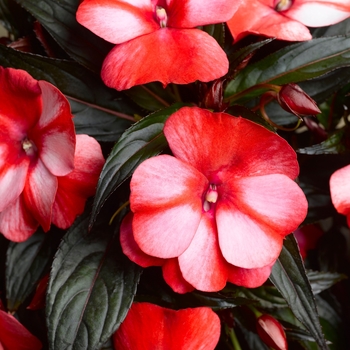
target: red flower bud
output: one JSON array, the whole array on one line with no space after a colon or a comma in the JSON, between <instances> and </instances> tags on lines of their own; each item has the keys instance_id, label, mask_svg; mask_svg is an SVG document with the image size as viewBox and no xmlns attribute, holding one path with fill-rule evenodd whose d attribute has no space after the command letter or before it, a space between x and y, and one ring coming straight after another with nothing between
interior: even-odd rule
<instances>
[{"instance_id":1,"label":"red flower bud","mask_svg":"<svg viewBox=\"0 0 350 350\"><path fill-rule=\"evenodd\" d=\"M259 336L265 344L272 348L276 350L288 350L288 345L286 340L286 336L282 326L276 319L269 315L266 314L261 316L257 320L257 332Z\"/></svg>"},{"instance_id":2,"label":"red flower bud","mask_svg":"<svg viewBox=\"0 0 350 350\"><path fill-rule=\"evenodd\" d=\"M321 112L317 105L315 101L302 90L298 85L292 83L282 86L282 87L277 96L277 99L282 108L287 111L292 113L298 117L303 116L313 115L317 114Z\"/></svg>"}]
</instances>

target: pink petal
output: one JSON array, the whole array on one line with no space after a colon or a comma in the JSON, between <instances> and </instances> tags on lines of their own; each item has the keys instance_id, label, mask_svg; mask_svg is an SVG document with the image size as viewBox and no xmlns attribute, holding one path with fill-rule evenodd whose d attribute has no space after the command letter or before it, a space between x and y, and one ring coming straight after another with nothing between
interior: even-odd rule
<instances>
[{"instance_id":1,"label":"pink petal","mask_svg":"<svg viewBox=\"0 0 350 350\"><path fill-rule=\"evenodd\" d=\"M297 228L305 218L307 213L308 205L305 195L298 185L293 181L284 175L276 174L238 179L232 181L231 187L234 194L234 201L240 210L258 222L269 227L277 233L283 236L289 234Z\"/></svg>"},{"instance_id":2,"label":"pink petal","mask_svg":"<svg viewBox=\"0 0 350 350\"><path fill-rule=\"evenodd\" d=\"M159 24L155 21L154 16L153 8L151 0L124 1L114 0L85 0L80 5L76 14L78 22L102 38L114 44L119 44L154 31L160 28Z\"/></svg>"},{"instance_id":3,"label":"pink petal","mask_svg":"<svg viewBox=\"0 0 350 350\"><path fill-rule=\"evenodd\" d=\"M311 0L295 0L291 8L283 13L286 16L300 22L305 25L311 27L318 27L331 25L337 23L350 17L350 0L317 0L319 1Z\"/></svg>"},{"instance_id":4,"label":"pink petal","mask_svg":"<svg viewBox=\"0 0 350 350\"><path fill-rule=\"evenodd\" d=\"M183 294L190 292L192 292L195 288L190 284L183 278L182 273L180 269L178 260L176 257L171 259L167 259L163 265L162 268L163 273L163 277L165 281L176 293Z\"/></svg>"},{"instance_id":5,"label":"pink petal","mask_svg":"<svg viewBox=\"0 0 350 350\"><path fill-rule=\"evenodd\" d=\"M51 221L52 207L57 189L57 178L51 174L42 162L39 159L34 166L31 166L28 172L28 178L23 193L25 202L31 213L40 224L44 231L48 231L50 227Z\"/></svg>"},{"instance_id":6,"label":"pink petal","mask_svg":"<svg viewBox=\"0 0 350 350\"><path fill-rule=\"evenodd\" d=\"M120 90L128 89L134 86L156 81L160 81L165 86L170 83L181 84L187 84L198 80L206 82L219 78L226 74L228 70L228 61L225 53L214 39L206 33L197 29L181 29L163 28L154 32L134 39L114 47L105 59L101 73L102 79L107 86ZM202 45L197 45L199 41Z\"/></svg>"},{"instance_id":7,"label":"pink petal","mask_svg":"<svg viewBox=\"0 0 350 350\"><path fill-rule=\"evenodd\" d=\"M230 19L238 8L241 0L184 0L180 1L176 0L168 0L168 13L167 11L168 19L168 26L178 28L192 28L205 25L225 22Z\"/></svg>"},{"instance_id":8,"label":"pink petal","mask_svg":"<svg viewBox=\"0 0 350 350\"><path fill-rule=\"evenodd\" d=\"M189 247L178 257L180 269L185 280L195 287L196 289L209 292L218 291L225 287L228 275L227 269L228 265L222 255L218 244L218 240L215 219L209 215L203 214L200 224L194 237Z\"/></svg>"},{"instance_id":9,"label":"pink petal","mask_svg":"<svg viewBox=\"0 0 350 350\"><path fill-rule=\"evenodd\" d=\"M202 209L202 195L208 184L206 178L195 169L171 156L163 155L151 158L142 163L135 171L131 181L131 209L134 213L133 227L134 237L141 250L149 255L161 258L170 258L179 256L189 245L199 225Z\"/></svg>"},{"instance_id":10,"label":"pink petal","mask_svg":"<svg viewBox=\"0 0 350 350\"><path fill-rule=\"evenodd\" d=\"M124 321L113 337L114 347L118 349L147 350L161 349L172 350L213 350L218 342L220 335L220 321L217 315L210 309L206 307L201 307L193 309L185 309L177 311L160 307L149 303L134 303L129 311Z\"/></svg>"},{"instance_id":11,"label":"pink petal","mask_svg":"<svg viewBox=\"0 0 350 350\"><path fill-rule=\"evenodd\" d=\"M164 133L172 151L176 157L190 164L201 172L212 182L218 184L222 182L220 177L231 176L236 177L271 174L277 173L284 174L293 179L299 174L299 168L295 152L286 141L276 134L255 123L242 118L237 118L225 113L215 113L196 107L184 107L172 114L165 124Z\"/></svg>"},{"instance_id":12,"label":"pink petal","mask_svg":"<svg viewBox=\"0 0 350 350\"><path fill-rule=\"evenodd\" d=\"M26 206L22 195L15 202L0 213L0 232L8 239L15 242L22 242L28 239L38 228L39 224L35 218L30 214L30 210Z\"/></svg>"},{"instance_id":13,"label":"pink petal","mask_svg":"<svg viewBox=\"0 0 350 350\"><path fill-rule=\"evenodd\" d=\"M2 345L5 349L28 350L41 350L42 346L41 342L33 335L20 323L15 318L15 317L1 310L0 311L0 346Z\"/></svg>"},{"instance_id":14,"label":"pink petal","mask_svg":"<svg viewBox=\"0 0 350 350\"><path fill-rule=\"evenodd\" d=\"M236 285L241 286L248 288L256 288L261 286L270 276L273 264L260 268L252 269L245 269L230 265L228 277L228 281Z\"/></svg>"},{"instance_id":15,"label":"pink petal","mask_svg":"<svg viewBox=\"0 0 350 350\"><path fill-rule=\"evenodd\" d=\"M55 87L49 83L44 81L38 81L42 91L43 108L41 116L35 128L30 132L29 137L35 144L38 149L39 155L44 164L53 175L60 176L66 175L73 170L74 166L75 132L69 103L62 93Z\"/></svg>"},{"instance_id":16,"label":"pink petal","mask_svg":"<svg viewBox=\"0 0 350 350\"><path fill-rule=\"evenodd\" d=\"M256 219L244 213L235 205L240 205L233 200L218 201L216 209L216 219L217 223L220 248L225 259L231 264L235 266L250 269L263 267L268 265L275 261L278 257L282 248L283 239L281 235L265 225L261 225Z\"/></svg>"},{"instance_id":17,"label":"pink petal","mask_svg":"<svg viewBox=\"0 0 350 350\"><path fill-rule=\"evenodd\" d=\"M333 173L330 179L330 188L331 198L334 206L339 213L345 215L350 215L350 165L342 168Z\"/></svg>"},{"instance_id":18,"label":"pink petal","mask_svg":"<svg viewBox=\"0 0 350 350\"><path fill-rule=\"evenodd\" d=\"M69 227L78 215L84 211L85 204L87 199L95 194L98 179L105 161L99 143L93 138L86 135L76 135L76 145L74 163L75 169L67 175L62 177L58 177L58 187L52 211L52 223L59 227L64 229Z\"/></svg>"},{"instance_id":19,"label":"pink petal","mask_svg":"<svg viewBox=\"0 0 350 350\"><path fill-rule=\"evenodd\" d=\"M120 241L123 252L128 258L137 264L143 267L156 266L162 266L166 260L158 258L153 257L144 253L138 246L133 236L132 228L132 224L133 216L132 212L129 212L125 217L122 222L120 228Z\"/></svg>"},{"instance_id":20,"label":"pink petal","mask_svg":"<svg viewBox=\"0 0 350 350\"><path fill-rule=\"evenodd\" d=\"M280 40L299 41L310 40L312 37L308 29L302 24L297 21L295 21L274 10L273 1L244 0L236 13L233 16L227 23L231 33L236 42L249 34L263 35L269 37L275 37Z\"/></svg>"}]
</instances>

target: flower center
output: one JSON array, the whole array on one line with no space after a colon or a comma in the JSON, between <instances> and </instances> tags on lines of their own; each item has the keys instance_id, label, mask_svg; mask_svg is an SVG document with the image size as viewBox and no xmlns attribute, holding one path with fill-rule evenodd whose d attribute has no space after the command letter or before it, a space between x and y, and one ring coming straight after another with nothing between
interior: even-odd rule
<instances>
[{"instance_id":1,"label":"flower center","mask_svg":"<svg viewBox=\"0 0 350 350\"><path fill-rule=\"evenodd\" d=\"M166 11L163 7L157 6L156 9L156 17L159 23L161 28L165 28L167 24L167 15Z\"/></svg>"},{"instance_id":2,"label":"flower center","mask_svg":"<svg viewBox=\"0 0 350 350\"><path fill-rule=\"evenodd\" d=\"M37 150L36 146L35 145L32 141L27 138L26 137L23 141L22 139L22 147L25 152L28 156L34 156L36 154Z\"/></svg>"},{"instance_id":3,"label":"flower center","mask_svg":"<svg viewBox=\"0 0 350 350\"><path fill-rule=\"evenodd\" d=\"M275 10L278 12L280 12L288 10L292 6L293 2L293 0L277 0L275 3Z\"/></svg>"},{"instance_id":4,"label":"flower center","mask_svg":"<svg viewBox=\"0 0 350 350\"><path fill-rule=\"evenodd\" d=\"M218 198L217 186L214 184L210 184L208 189L205 195L203 206L204 211L206 212L210 210L212 206L211 204L216 203Z\"/></svg>"}]
</instances>

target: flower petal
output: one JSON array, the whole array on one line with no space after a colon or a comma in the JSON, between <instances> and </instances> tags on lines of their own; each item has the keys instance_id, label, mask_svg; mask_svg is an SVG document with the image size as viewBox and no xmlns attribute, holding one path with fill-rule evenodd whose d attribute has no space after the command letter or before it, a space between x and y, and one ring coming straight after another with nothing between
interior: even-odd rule
<instances>
[{"instance_id":1,"label":"flower petal","mask_svg":"<svg viewBox=\"0 0 350 350\"><path fill-rule=\"evenodd\" d=\"M192 292L195 288L184 279L181 272L179 265L178 259L177 258L173 258L171 259L167 259L163 265L162 268L163 273L163 277L166 282L176 293L183 294L190 292Z\"/></svg>"},{"instance_id":2,"label":"flower petal","mask_svg":"<svg viewBox=\"0 0 350 350\"><path fill-rule=\"evenodd\" d=\"M122 222L120 228L120 241L123 252L128 258L137 264L143 267L156 266L162 266L166 260L158 258L153 257L144 253L138 246L133 236L132 228L132 224L133 216L132 212L129 212L125 217Z\"/></svg>"},{"instance_id":3,"label":"flower petal","mask_svg":"<svg viewBox=\"0 0 350 350\"><path fill-rule=\"evenodd\" d=\"M38 221L30 214L30 210L26 206L22 195L16 201L0 213L0 232L8 239L15 242L22 242L28 239L37 229L39 225Z\"/></svg>"},{"instance_id":4,"label":"flower petal","mask_svg":"<svg viewBox=\"0 0 350 350\"><path fill-rule=\"evenodd\" d=\"M41 350L42 346L41 342L33 335L20 323L15 318L15 317L9 314L4 311L0 310L0 346L2 345L5 349L28 350Z\"/></svg>"},{"instance_id":5,"label":"flower petal","mask_svg":"<svg viewBox=\"0 0 350 350\"><path fill-rule=\"evenodd\" d=\"M205 213L202 217L200 224L192 241L188 248L178 257L180 269L185 280L195 287L196 289L209 292L218 291L225 287L228 275L227 269L228 265L222 255L218 244L218 240L215 219Z\"/></svg>"},{"instance_id":6,"label":"flower petal","mask_svg":"<svg viewBox=\"0 0 350 350\"><path fill-rule=\"evenodd\" d=\"M190 164L201 172L212 182L217 183L224 176L231 176L238 177L279 173L284 174L293 179L299 174L299 168L295 152L283 138L259 125L243 118L239 118L223 113L215 113L196 107L184 107L172 114L165 124L164 133L172 151L176 157Z\"/></svg>"},{"instance_id":7,"label":"flower petal","mask_svg":"<svg viewBox=\"0 0 350 350\"><path fill-rule=\"evenodd\" d=\"M130 309L124 321L113 337L114 346L117 349L150 350L158 349L175 350L213 350L218 342L220 334L220 321L218 317L210 308L202 307L191 309L174 310L163 308L159 306L147 303L134 303Z\"/></svg>"},{"instance_id":8,"label":"flower petal","mask_svg":"<svg viewBox=\"0 0 350 350\"><path fill-rule=\"evenodd\" d=\"M330 188L331 198L334 206L339 213L345 215L350 215L350 164L340 169L333 173L330 179Z\"/></svg>"},{"instance_id":9,"label":"flower petal","mask_svg":"<svg viewBox=\"0 0 350 350\"><path fill-rule=\"evenodd\" d=\"M152 4L152 0L139 0L135 1L125 0L121 1L117 0L84 0L79 7L76 16L78 22L102 38L112 43L117 44L125 42L134 38L154 31L160 28L159 24L155 21Z\"/></svg>"},{"instance_id":10,"label":"flower petal","mask_svg":"<svg viewBox=\"0 0 350 350\"><path fill-rule=\"evenodd\" d=\"M71 225L77 216L83 212L87 198L94 195L99 176L105 161L99 143L93 138L86 135L76 135L76 145L74 163L74 170L66 176L58 177L58 186L56 195L52 210L52 223L61 228L66 229Z\"/></svg>"},{"instance_id":11,"label":"flower petal","mask_svg":"<svg viewBox=\"0 0 350 350\"><path fill-rule=\"evenodd\" d=\"M269 37L274 37L281 40L298 41L310 40L312 37L308 29L302 24L285 16L274 9L272 1L263 1L270 3L268 5L259 0L243 0L239 8L227 23L231 33L236 42L249 34L263 35Z\"/></svg>"},{"instance_id":12,"label":"flower petal","mask_svg":"<svg viewBox=\"0 0 350 350\"><path fill-rule=\"evenodd\" d=\"M142 163L135 171L131 181L131 209L134 213L133 226L134 237L141 250L149 255L161 258L170 258L179 256L189 245L199 225L202 209L202 195L208 184L204 176L189 165L185 164L173 157L166 155L151 158Z\"/></svg>"},{"instance_id":13,"label":"flower petal","mask_svg":"<svg viewBox=\"0 0 350 350\"><path fill-rule=\"evenodd\" d=\"M43 108L41 116L35 128L33 128L28 136L35 144L38 149L39 156L45 165L52 174L58 176L62 176L66 175L73 170L74 166L75 132L69 103L62 93L55 87L49 83L44 81L38 81L42 91Z\"/></svg>"},{"instance_id":14,"label":"flower petal","mask_svg":"<svg viewBox=\"0 0 350 350\"><path fill-rule=\"evenodd\" d=\"M165 86L170 83L181 84L187 84L198 80L206 82L219 78L226 74L228 70L228 61L225 53L214 39L206 33L197 29L181 29L163 28L154 32L134 39L116 46L112 50L107 56L103 64L101 75L104 82L107 86L120 90L128 89L135 85L139 85L155 81L159 81ZM199 41L202 45L197 45Z\"/></svg>"},{"instance_id":15,"label":"flower petal","mask_svg":"<svg viewBox=\"0 0 350 350\"><path fill-rule=\"evenodd\" d=\"M252 269L245 269L230 265L229 270L228 277L228 281L236 285L241 286L248 288L256 288L261 286L270 276L273 264L260 268Z\"/></svg>"},{"instance_id":16,"label":"flower petal","mask_svg":"<svg viewBox=\"0 0 350 350\"><path fill-rule=\"evenodd\" d=\"M40 224L45 232L49 230L51 221L52 208L57 189L57 177L53 176L41 161L39 159L35 165L30 167L28 172L27 181L23 193L26 206L30 211L31 213Z\"/></svg>"}]
</instances>

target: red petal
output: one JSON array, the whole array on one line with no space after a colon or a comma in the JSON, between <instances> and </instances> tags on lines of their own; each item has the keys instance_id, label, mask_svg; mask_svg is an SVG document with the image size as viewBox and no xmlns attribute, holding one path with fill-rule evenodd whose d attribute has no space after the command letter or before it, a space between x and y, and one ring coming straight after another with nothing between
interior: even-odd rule
<instances>
[{"instance_id":1,"label":"red petal","mask_svg":"<svg viewBox=\"0 0 350 350\"><path fill-rule=\"evenodd\" d=\"M342 168L333 173L330 179L330 189L332 202L336 209L340 214L346 215L350 214L350 165Z\"/></svg>"},{"instance_id":2,"label":"red petal","mask_svg":"<svg viewBox=\"0 0 350 350\"><path fill-rule=\"evenodd\" d=\"M176 157L192 165L201 172L211 181L220 183L220 177L227 177L232 176L236 177L272 174L277 173L284 174L293 179L299 174L299 168L295 152L286 141L276 134L255 123L245 119L239 118L223 113L215 113L195 107L185 107L172 114L165 124L164 133L172 151Z\"/></svg>"},{"instance_id":3,"label":"red petal","mask_svg":"<svg viewBox=\"0 0 350 350\"><path fill-rule=\"evenodd\" d=\"M238 8L241 0L181 0L183 1L174 0L168 1L168 26L179 28L192 28L204 25L225 22L230 19Z\"/></svg>"},{"instance_id":4,"label":"red petal","mask_svg":"<svg viewBox=\"0 0 350 350\"><path fill-rule=\"evenodd\" d=\"M46 298L46 294L50 275L46 274L39 282L37 286L35 294L30 303L27 307L27 309L32 310L36 310L43 309L45 306Z\"/></svg>"},{"instance_id":5,"label":"red petal","mask_svg":"<svg viewBox=\"0 0 350 350\"><path fill-rule=\"evenodd\" d=\"M126 318L113 337L115 349L149 350L159 349L174 350L213 350L218 342L220 334L220 321L217 315L210 309L206 307L202 307L193 309L185 309L177 311L163 308L159 306L147 303L134 303L131 308Z\"/></svg>"},{"instance_id":6,"label":"red petal","mask_svg":"<svg viewBox=\"0 0 350 350\"><path fill-rule=\"evenodd\" d=\"M55 197L57 189L57 178L51 174L42 162L38 160L35 166L31 166L28 172L28 178L23 193L25 202L31 213L43 228L44 231L48 231L50 227L51 221L52 207Z\"/></svg>"},{"instance_id":7,"label":"red petal","mask_svg":"<svg viewBox=\"0 0 350 350\"><path fill-rule=\"evenodd\" d=\"M230 265L228 277L228 281L236 285L241 286L248 288L256 288L261 286L270 276L273 264L272 264L265 267L253 269L245 269Z\"/></svg>"},{"instance_id":8,"label":"red petal","mask_svg":"<svg viewBox=\"0 0 350 350\"><path fill-rule=\"evenodd\" d=\"M85 0L80 5L76 14L78 22L89 29L94 33L104 39L112 43L117 44L125 42L134 38L151 32L155 30L159 29L159 25L154 18L153 8L151 0L124 1L114 0Z\"/></svg>"},{"instance_id":9,"label":"red petal","mask_svg":"<svg viewBox=\"0 0 350 350\"><path fill-rule=\"evenodd\" d=\"M44 81L38 81L42 90L43 110L40 119L35 127L29 134L29 138L34 141L39 153L40 158L52 174L58 176L62 176L66 175L73 170L74 166L75 132L69 102L59 90L49 83Z\"/></svg>"},{"instance_id":10,"label":"red petal","mask_svg":"<svg viewBox=\"0 0 350 350\"><path fill-rule=\"evenodd\" d=\"M132 212L129 212L125 217L122 222L120 228L120 241L123 252L128 258L137 264L143 267L156 266L162 266L166 260L158 258L153 257L144 253L138 246L133 236L132 228L132 224L133 216Z\"/></svg>"},{"instance_id":11,"label":"red petal","mask_svg":"<svg viewBox=\"0 0 350 350\"><path fill-rule=\"evenodd\" d=\"M215 220L209 215L203 214L200 224L194 237L190 245L179 258L180 269L185 280L195 287L196 289L209 292L218 291L225 287L228 275L227 268L228 265L225 261L222 255L218 244L218 240Z\"/></svg>"},{"instance_id":12,"label":"red petal","mask_svg":"<svg viewBox=\"0 0 350 350\"><path fill-rule=\"evenodd\" d=\"M208 184L204 176L189 165L185 164L173 157L166 155L163 155L146 160L135 171L131 181L131 194L130 198L131 208L134 213L133 227L134 237L138 245L146 254L161 258L170 258L179 256L189 245L199 225L202 209L202 195Z\"/></svg>"},{"instance_id":13,"label":"red petal","mask_svg":"<svg viewBox=\"0 0 350 350\"><path fill-rule=\"evenodd\" d=\"M20 196L13 204L0 213L0 232L8 239L15 242L20 242L24 241L30 237L36 230L38 228L39 224L35 219L30 213L30 210L26 206L24 202L23 196Z\"/></svg>"},{"instance_id":14,"label":"red petal","mask_svg":"<svg viewBox=\"0 0 350 350\"><path fill-rule=\"evenodd\" d=\"M192 292L195 288L184 279L181 272L179 265L178 259L176 258L172 258L174 259L167 259L165 263L163 264L162 269L163 273L163 277L166 282L176 293L183 294L190 292Z\"/></svg>"},{"instance_id":15,"label":"red petal","mask_svg":"<svg viewBox=\"0 0 350 350\"><path fill-rule=\"evenodd\" d=\"M1 310L0 311L0 346L2 345L5 349L28 350L41 350L42 346L41 342L34 336L21 324L11 315Z\"/></svg>"},{"instance_id":16,"label":"red petal","mask_svg":"<svg viewBox=\"0 0 350 350\"><path fill-rule=\"evenodd\" d=\"M99 143L93 138L86 135L76 135L76 145L74 163L75 168L71 173L63 177L58 177L58 185L57 192L53 206L52 213L52 223L59 227L64 229L69 227L73 222L77 216L83 212L87 198L94 195L99 176L105 161Z\"/></svg>"},{"instance_id":17,"label":"red petal","mask_svg":"<svg viewBox=\"0 0 350 350\"><path fill-rule=\"evenodd\" d=\"M116 46L108 55L104 62L101 73L102 79L107 86L120 90L128 89L135 85L145 84L150 82L159 81L165 86L170 83L181 84L187 84L198 80L206 82L219 78L226 74L228 70L228 61L225 53L214 39L206 33L197 29L181 29L163 28L154 32L134 39ZM197 45L199 41L202 45Z\"/></svg>"},{"instance_id":18,"label":"red petal","mask_svg":"<svg viewBox=\"0 0 350 350\"><path fill-rule=\"evenodd\" d=\"M258 0L243 0L243 1L238 10L227 23L231 33L236 41L241 39L248 34L252 34L263 35L269 37L274 37L282 40L297 41L310 40L312 37L308 29L304 25L285 16L285 15L274 10L272 1L264 1L265 4Z\"/></svg>"}]
</instances>

